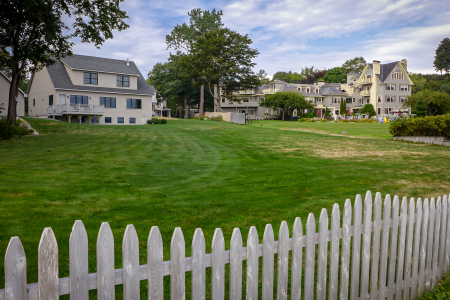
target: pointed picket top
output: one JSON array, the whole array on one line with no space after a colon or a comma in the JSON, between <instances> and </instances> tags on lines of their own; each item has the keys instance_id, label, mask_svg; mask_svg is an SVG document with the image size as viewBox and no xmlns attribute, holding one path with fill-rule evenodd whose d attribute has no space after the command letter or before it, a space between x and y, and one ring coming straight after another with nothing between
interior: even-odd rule
<instances>
[{"instance_id":1,"label":"pointed picket top","mask_svg":"<svg viewBox=\"0 0 450 300\"><path fill-rule=\"evenodd\" d=\"M235 299L239 300L242 299L242 253L243 245L242 236L239 228L234 228L231 239L230 246L230 270L229 289L230 299Z\"/></svg>"},{"instance_id":2,"label":"pointed picket top","mask_svg":"<svg viewBox=\"0 0 450 300\"><path fill-rule=\"evenodd\" d=\"M112 231L110 226L108 222L103 222L100 228L97 239L97 290L98 300L115 300L115 289L114 260L115 262L114 253L114 239Z\"/></svg>"},{"instance_id":3,"label":"pointed picket top","mask_svg":"<svg viewBox=\"0 0 450 300\"><path fill-rule=\"evenodd\" d=\"M258 250L259 240L257 231L255 226L252 226L249 231L248 235L247 244L247 276L246 274L247 279L246 284L247 282L247 300L254 300L258 299L258 268L259 264L258 255Z\"/></svg>"},{"instance_id":4,"label":"pointed picket top","mask_svg":"<svg viewBox=\"0 0 450 300\"><path fill-rule=\"evenodd\" d=\"M359 297L360 267L361 246L362 222L362 201L361 196L362 195L358 194L355 199L354 205L353 232L352 262L351 267L351 282L350 299L355 299Z\"/></svg>"},{"instance_id":5,"label":"pointed picket top","mask_svg":"<svg viewBox=\"0 0 450 300\"><path fill-rule=\"evenodd\" d=\"M277 273L277 299L280 300L287 299L288 282L289 252L289 229L286 221L282 221L279 231L278 240L278 244Z\"/></svg>"},{"instance_id":6,"label":"pointed picket top","mask_svg":"<svg viewBox=\"0 0 450 300\"><path fill-rule=\"evenodd\" d=\"M303 245L302 247L303 233L303 229L301 219L298 217L296 217L294 222L292 234L292 250L291 273L291 299L296 300L300 300L301 294L302 267L302 253Z\"/></svg>"},{"instance_id":7,"label":"pointed picket top","mask_svg":"<svg viewBox=\"0 0 450 300\"><path fill-rule=\"evenodd\" d=\"M205 283L206 279L205 262L205 240L203 232L199 227L195 231L194 236L192 242L191 250L192 256L191 288L192 294L192 299L204 300L206 296L205 295Z\"/></svg>"},{"instance_id":8,"label":"pointed picket top","mask_svg":"<svg viewBox=\"0 0 450 300\"><path fill-rule=\"evenodd\" d=\"M339 244L340 240L338 234L340 230L340 212L339 205L335 203L332 210L331 217L331 230L330 253L329 276L329 280L328 299L332 300L336 300L338 295L338 279L339 269L338 271L339 263Z\"/></svg>"},{"instance_id":9,"label":"pointed picket top","mask_svg":"<svg viewBox=\"0 0 450 300\"><path fill-rule=\"evenodd\" d=\"M411 289L410 298L415 299L417 295L418 281L418 271L420 256L420 238L423 214L422 209L422 201L420 197L416 202L416 219L414 231L414 236L412 260L412 267L411 271L412 275L411 280Z\"/></svg>"},{"instance_id":10,"label":"pointed picket top","mask_svg":"<svg viewBox=\"0 0 450 300\"><path fill-rule=\"evenodd\" d=\"M273 299L274 275L274 236L273 229L270 223L266 225L263 237L263 254L262 277L262 299Z\"/></svg>"},{"instance_id":11,"label":"pointed picket top","mask_svg":"<svg viewBox=\"0 0 450 300\"><path fill-rule=\"evenodd\" d=\"M151 230L150 230L147 242L147 251L148 293L148 300L162 300L164 295L163 280L163 243L160 231L157 226L152 226Z\"/></svg>"},{"instance_id":12,"label":"pointed picket top","mask_svg":"<svg viewBox=\"0 0 450 300\"><path fill-rule=\"evenodd\" d=\"M185 240L181 228L177 227L174 231L171 242L170 258L171 264L171 273L170 277L171 285L170 291L172 300L181 300L185 299Z\"/></svg>"},{"instance_id":13,"label":"pointed picket top","mask_svg":"<svg viewBox=\"0 0 450 300\"><path fill-rule=\"evenodd\" d=\"M17 236L11 238L6 251L5 256L4 264L5 272L5 296L7 300L23 299L27 299L27 271L26 273L27 262L25 252L22 244L19 238Z\"/></svg>"},{"instance_id":14,"label":"pointed picket top","mask_svg":"<svg viewBox=\"0 0 450 300\"><path fill-rule=\"evenodd\" d=\"M122 253L123 275L123 289L124 299L128 299L132 300L140 298L140 288L139 265L139 242L138 238L137 233L134 226L131 224L127 226L124 235L122 245Z\"/></svg>"},{"instance_id":15,"label":"pointed picket top","mask_svg":"<svg viewBox=\"0 0 450 300\"><path fill-rule=\"evenodd\" d=\"M314 267L315 261L315 242L316 224L314 214L310 213L307 218L306 231L305 259L304 290L304 299L313 299L314 291L314 283L315 265Z\"/></svg>"},{"instance_id":16,"label":"pointed picket top","mask_svg":"<svg viewBox=\"0 0 450 300\"><path fill-rule=\"evenodd\" d=\"M54 300L59 300L59 284L58 251L58 247L56 239L52 229L48 227L44 229L39 245L38 254L38 287L39 299Z\"/></svg>"},{"instance_id":17,"label":"pointed picket top","mask_svg":"<svg viewBox=\"0 0 450 300\"><path fill-rule=\"evenodd\" d=\"M70 294L72 299L89 299L88 278L88 239L86 230L82 221L77 219L74 224L71 232L69 244L69 261L70 283Z\"/></svg>"},{"instance_id":18,"label":"pointed picket top","mask_svg":"<svg viewBox=\"0 0 450 300\"><path fill-rule=\"evenodd\" d=\"M212 263L211 272L212 294L212 300L224 299L225 295L225 247L225 243L222 231L220 228L216 228L213 236L212 245Z\"/></svg>"}]
</instances>

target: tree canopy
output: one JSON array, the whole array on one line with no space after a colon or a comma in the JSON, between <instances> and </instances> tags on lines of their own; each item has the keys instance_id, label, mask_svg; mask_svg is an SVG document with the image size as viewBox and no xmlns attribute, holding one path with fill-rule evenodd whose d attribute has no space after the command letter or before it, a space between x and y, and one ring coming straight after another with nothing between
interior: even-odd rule
<instances>
[{"instance_id":1,"label":"tree canopy","mask_svg":"<svg viewBox=\"0 0 450 300\"><path fill-rule=\"evenodd\" d=\"M53 64L55 60L72 54L71 49L73 45L70 38L79 37L82 42L93 43L97 48L107 39L113 38L113 30L123 30L129 27L124 21L127 17L126 13L118 7L123 0L103 0L89 1L67 0L52 1L34 0L9 0L0 2L0 67L11 70L11 82L9 94L8 117L8 123L14 123L16 112L15 98L18 93L19 83L25 72L38 70L43 67ZM70 26L66 23L74 21Z\"/></svg>"},{"instance_id":2,"label":"tree canopy","mask_svg":"<svg viewBox=\"0 0 450 300\"><path fill-rule=\"evenodd\" d=\"M436 71L445 72L446 74L450 74L450 39L448 38L444 38L440 43L435 52L435 59L433 64L436 70Z\"/></svg>"},{"instance_id":3,"label":"tree canopy","mask_svg":"<svg viewBox=\"0 0 450 300\"><path fill-rule=\"evenodd\" d=\"M266 96L264 100L261 104L261 106L276 109L282 109L282 120L284 120L285 114L290 114L296 109L298 111L306 109L312 109L313 107L309 102L305 100L305 98L302 94L292 91L285 92L277 92L273 94Z\"/></svg>"},{"instance_id":4,"label":"tree canopy","mask_svg":"<svg viewBox=\"0 0 450 300\"><path fill-rule=\"evenodd\" d=\"M341 67L336 67L327 71L327 72L323 78L325 82L330 83L345 83L347 80L347 73L345 69Z\"/></svg>"},{"instance_id":5,"label":"tree canopy","mask_svg":"<svg viewBox=\"0 0 450 300\"><path fill-rule=\"evenodd\" d=\"M376 115L376 112L372 104L368 103L370 104L365 104L365 106L361 109L360 113L362 114L366 114L367 112L369 113L369 117L372 117Z\"/></svg>"},{"instance_id":6,"label":"tree canopy","mask_svg":"<svg viewBox=\"0 0 450 300\"><path fill-rule=\"evenodd\" d=\"M305 79L305 76L296 72L288 71L290 72L281 71L279 71L273 74L273 80L278 79L279 79L282 81L289 83L297 83Z\"/></svg>"},{"instance_id":7,"label":"tree canopy","mask_svg":"<svg viewBox=\"0 0 450 300\"><path fill-rule=\"evenodd\" d=\"M432 116L450 113L450 96L448 93L440 91L431 91L425 89L408 97L403 106L406 107L411 107L412 113L416 113L417 108L422 111L424 110L424 104L427 107L428 115Z\"/></svg>"},{"instance_id":8,"label":"tree canopy","mask_svg":"<svg viewBox=\"0 0 450 300\"><path fill-rule=\"evenodd\" d=\"M361 73L367 64L365 59L362 57L355 57L355 58L347 60L345 62L342 66L346 75L348 73L351 71L355 71L359 73Z\"/></svg>"}]
</instances>

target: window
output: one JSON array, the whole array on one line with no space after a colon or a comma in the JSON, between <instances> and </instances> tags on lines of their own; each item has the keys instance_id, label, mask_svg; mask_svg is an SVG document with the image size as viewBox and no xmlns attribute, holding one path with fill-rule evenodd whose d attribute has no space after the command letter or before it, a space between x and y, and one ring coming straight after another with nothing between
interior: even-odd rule
<instances>
[{"instance_id":1,"label":"window","mask_svg":"<svg viewBox=\"0 0 450 300\"><path fill-rule=\"evenodd\" d=\"M335 110L335 114L338 115L340 114L340 110Z\"/></svg>"},{"instance_id":2,"label":"window","mask_svg":"<svg viewBox=\"0 0 450 300\"><path fill-rule=\"evenodd\" d=\"M243 98L243 102L249 102L249 98Z\"/></svg>"},{"instance_id":3,"label":"window","mask_svg":"<svg viewBox=\"0 0 450 300\"><path fill-rule=\"evenodd\" d=\"M49 105L53 105L53 95L49 95Z\"/></svg>"},{"instance_id":4,"label":"window","mask_svg":"<svg viewBox=\"0 0 450 300\"><path fill-rule=\"evenodd\" d=\"M124 123L124 117L118 117L117 121L118 119L118 123Z\"/></svg>"},{"instance_id":5,"label":"window","mask_svg":"<svg viewBox=\"0 0 450 300\"><path fill-rule=\"evenodd\" d=\"M104 105L104 107L111 108L116 108L116 98L112 97L100 97L100 105Z\"/></svg>"},{"instance_id":6,"label":"window","mask_svg":"<svg viewBox=\"0 0 450 300\"><path fill-rule=\"evenodd\" d=\"M355 103L356 103L356 98L352 98L352 102Z\"/></svg>"},{"instance_id":7,"label":"window","mask_svg":"<svg viewBox=\"0 0 450 300\"><path fill-rule=\"evenodd\" d=\"M127 98L127 108L130 109L139 109L143 108L141 106L141 99L135 99Z\"/></svg>"},{"instance_id":8,"label":"window","mask_svg":"<svg viewBox=\"0 0 450 300\"><path fill-rule=\"evenodd\" d=\"M98 123L98 117L92 117L92 123Z\"/></svg>"},{"instance_id":9,"label":"window","mask_svg":"<svg viewBox=\"0 0 450 300\"><path fill-rule=\"evenodd\" d=\"M346 102L347 104L351 104L353 100L351 99L353 98L346 98Z\"/></svg>"},{"instance_id":10,"label":"window","mask_svg":"<svg viewBox=\"0 0 450 300\"><path fill-rule=\"evenodd\" d=\"M135 124L136 122L136 118L130 117L129 120L130 125L131 124Z\"/></svg>"},{"instance_id":11,"label":"window","mask_svg":"<svg viewBox=\"0 0 450 300\"><path fill-rule=\"evenodd\" d=\"M112 123L112 118L110 117L105 117L105 123Z\"/></svg>"},{"instance_id":12,"label":"window","mask_svg":"<svg viewBox=\"0 0 450 300\"><path fill-rule=\"evenodd\" d=\"M371 78L372 72L373 71L369 70L366 72L366 78Z\"/></svg>"},{"instance_id":13,"label":"window","mask_svg":"<svg viewBox=\"0 0 450 300\"><path fill-rule=\"evenodd\" d=\"M308 88L310 87L306 88L306 93L310 93L310 88Z\"/></svg>"},{"instance_id":14,"label":"window","mask_svg":"<svg viewBox=\"0 0 450 300\"><path fill-rule=\"evenodd\" d=\"M70 104L73 105L79 104L82 105L88 105L88 96L72 95L70 97Z\"/></svg>"},{"instance_id":15,"label":"window","mask_svg":"<svg viewBox=\"0 0 450 300\"><path fill-rule=\"evenodd\" d=\"M319 93L319 88L316 88L315 91L315 93Z\"/></svg>"},{"instance_id":16,"label":"window","mask_svg":"<svg viewBox=\"0 0 450 300\"><path fill-rule=\"evenodd\" d=\"M225 102L225 98L222 98L222 103L224 103Z\"/></svg>"},{"instance_id":17,"label":"window","mask_svg":"<svg viewBox=\"0 0 450 300\"><path fill-rule=\"evenodd\" d=\"M390 95L386 96L386 101L384 102L392 102L390 103L395 102L395 96L388 96Z\"/></svg>"},{"instance_id":18,"label":"window","mask_svg":"<svg viewBox=\"0 0 450 300\"><path fill-rule=\"evenodd\" d=\"M92 84L97 85L98 83L98 74L96 73L84 72L84 77L83 75L84 80L84 84Z\"/></svg>"},{"instance_id":19,"label":"window","mask_svg":"<svg viewBox=\"0 0 450 300\"><path fill-rule=\"evenodd\" d=\"M378 115L381 114L381 108L377 108L377 113Z\"/></svg>"},{"instance_id":20,"label":"window","mask_svg":"<svg viewBox=\"0 0 450 300\"><path fill-rule=\"evenodd\" d=\"M404 79L404 76L400 68L396 68L392 74L391 78L394 79Z\"/></svg>"},{"instance_id":21,"label":"window","mask_svg":"<svg viewBox=\"0 0 450 300\"><path fill-rule=\"evenodd\" d=\"M315 102L318 103L322 103L323 101L323 99L319 97L315 97Z\"/></svg>"},{"instance_id":22,"label":"window","mask_svg":"<svg viewBox=\"0 0 450 300\"><path fill-rule=\"evenodd\" d=\"M400 84L400 91L409 91L409 85L404 84Z\"/></svg>"},{"instance_id":23,"label":"window","mask_svg":"<svg viewBox=\"0 0 450 300\"><path fill-rule=\"evenodd\" d=\"M400 96L399 98L399 102L402 103L404 103L406 101L406 97Z\"/></svg>"},{"instance_id":24,"label":"window","mask_svg":"<svg viewBox=\"0 0 450 300\"><path fill-rule=\"evenodd\" d=\"M395 90L395 84L386 84L386 90L396 91Z\"/></svg>"},{"instance_id":25,"label":"window","mask_svg":"<svg viewBox=\"0 0 450 300\"><path fill-rule=\"evenodd\" d=\"M33 99L33 108L35 105L35 99Z\"/></svg>"},{"instance_id":26,"label":"window","mask_svg":"<svg viewBox=\"0 0 450 300\"><path fill-rule=\"evenodd\" d=\"M378 96L378 97L377 101L380 102L381 102L381 96Z\"/></svg>"},{"instance_id":27,"label":"window","mask_svg":"<svg viewBox=\"0 0 450 300\"><path fill-rule=\"evenodd\" d=\"M129 76L127 76L117 75L117 86L124 87L129 87L130 85L130 80Z\"/></svg>"}]
</instances>

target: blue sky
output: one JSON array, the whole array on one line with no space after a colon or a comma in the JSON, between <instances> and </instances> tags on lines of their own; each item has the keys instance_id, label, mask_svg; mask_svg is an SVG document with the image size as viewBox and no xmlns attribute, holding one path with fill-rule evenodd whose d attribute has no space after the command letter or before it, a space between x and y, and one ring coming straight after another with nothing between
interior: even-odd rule
<instances>
[{"instance_id":1,"label":"blue sky","mask_svg":"<svg viewBox=\"0 0 450 300\"><path fill-rule=\"evenodd\" d=\"M435 73L433 66L435 50L442 39L450 36L450 0L319 0L315 1L297 0L244 0L229 1L213 0L208 1L192 0L125 0L120 6L128 13L130 29L122 32L116 32L113 39L107 41L98 51L94 46L77 42L73 49L73 53L120 59L134 60L145 77L156 63L166 61L171 50L166 49L165 37L175 26L189 21L188 12L194 8L223 10L222 20L225 26L244 34L248 34L253 41L253 47L259 49L260 55L254 60L257 64L254 70L264 69L269 76L278 71L293 71L300 72L303 67L330 68L341 65L348 59L361 55L368 63L378 59L383 63L404 59L408 59L408 70L417 73Z\"/></svg>"}]
</instances>

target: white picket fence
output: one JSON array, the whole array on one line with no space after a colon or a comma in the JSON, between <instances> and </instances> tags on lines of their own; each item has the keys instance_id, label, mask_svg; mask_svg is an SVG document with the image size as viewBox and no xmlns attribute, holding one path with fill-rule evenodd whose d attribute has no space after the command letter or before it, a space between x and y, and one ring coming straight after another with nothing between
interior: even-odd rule
<instances>
[{"instance_id":1,"label":"white picket fence","mask_svg":"<svg viewBox=\"0 0 450 300\"><path fill-rule=\"evenodd\" d=\"M36 299L47 300L58 299L59 295L70 294L70 299L89 299L89 290L97 289L98 299L115 299L115 285L123 284L124 299L140 299L140 280L148 280L148 299L164 299L163 277L170 275L170 299L185 299L185 273L191 271L191 299L206 299L206 268L211 268L211 299L224 299L227 287L230 299L243 299L243 261L246 260L246 299L287 299L290 285L290 299L394 299L410 299L434 287L450 266L450 207L447 196L416 201L403 198L400 205L399 197L386 196L383 205L381 194L377 193L373 202L371 193L367 192L364 202L364 220L361 196L356 196L353 211L350 199L345 202L341 225L341 214L337 203L332 208L330 230L327 210L323 209L319 218L319 232L316 232L316 222L313 214L309 214L304 235L301 219L296 217L290 238L287 223L283 221L279 230L278 241L274 241L274 233L270 224L266 225L261 245L256 227L251 227L247 239L247 247L243 247L243 241L239 228L234 228L229 250L225 250L225 242L221 229L216 229L212 242L212 254L205 254L205 240L201 229L196 229L192 243L192 257L185 257L185 241L181 228L176 228L173 234L170 251L170 261L163 261L163 241L157 226L151 228L147 244L147 265L139 265L139 241L134 225L127 225L122 244L123 269L114 269L114 241L109 223L102 223L97 240L97 273L88 274L88 239L83 223L77 220L73 227L69 243L70 277L58 278L58 247L52 228L45 228L38 248L38 283L26 284L26 258L23 247L18 237L11 238L5 257L5 289L0 290L0 299ZM229 286L225 286L226 280L225 264L230 264L228 279ZM261 274L261 295L259 295L259 274ZM260 273L260 261L258 257L262 257L262 269ZM278 279L274 288L274 276Z\"/></svg>"}]
</instances>

